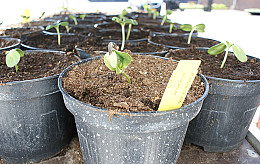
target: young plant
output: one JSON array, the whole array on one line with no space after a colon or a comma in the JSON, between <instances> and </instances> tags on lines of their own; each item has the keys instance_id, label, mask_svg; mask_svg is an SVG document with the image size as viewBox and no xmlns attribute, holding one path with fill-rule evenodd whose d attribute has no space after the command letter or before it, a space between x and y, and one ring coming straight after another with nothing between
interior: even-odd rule
<instances>
[{"instance_id":1,"label":"young plant","mask_svg":"<svg viewBox=\"0 0 260 164\"><path fill-rule=\"evenodd\" d=\"M126 53L118 51L114 48L115 46L116 45L112 42L111 41L108 45L108 51L105 55L104 58L104 62L107 67L112 71L116 71L116 74L120 74L120 73L126 78L129 83L131 83L131 81L129 77L124 72L124 71L131 62L132 59L130 55Z\"/></svg>"},{"instance_id":2,"label":"young plant","mask_svg":"<svg viewBox=\"0 0 260 164\"><path fill-rule=\"evenodd\" d=\"M120 24L121 25L122 35L122 41L121 50L125 49L124 48L125 40L125 30L126 18L124 17L119 18L121 17L114 17L113 16L112 21L114 21Z\"/></svg>"},{"instance_id":3,"label":"young plant","mask_svg":"<svg viewBox=\"0 0 260 164\"><path fill-rule=\"evenodd\" d=\"M162 23L161 21L161 25L162 27L167 19L167 15L171 15L172 13L172 11L168 9L167 11L166 9L166 13L167 14L163 15Z\"/></svg>"},{"instance_id":4,"label":"young plant","mask_svg":"<svg viewBox=\"0 0 260 164\"><path fill-rule=\"evenodd\" d=\"M60 37L59 26L63 26L67 29L67 33L69 28L68 26L68 22L59 22L61 23L51 24L53 25L48 25L46 28L46 30L48 30L52 28L55 28L57 32L58 38L58 45L60 45Z\"/></svg>"},{"instance_id":5,"label":"young plant","mask_svg":"<svg viewBox=\"0 0 260 164\"><path fill-rule=\"evenodd\" d=\"M119 13L118 17L121 19L125 19L125 17L128 13L125 8L124 11L123 9L120 15Z\"/></svg>"},{"instance_id":6,"label":"young plant","mask_svg":"<svg viewBox=\"0 0 260 164\"><path fill-rule=\"evenodd\" d=\"M152 12L151 6L147 4L144 4L143 7L148 13L149 16L151 16Z\"/></svg>"},{"instance_id":7,"label":"young plant","mask_svg":"<svg viewBox=\"0 0 260 164\"><path fill-rule=\"evenodd\" d=\"M198 32L205 32L205 25L203 24L198 24L194 26L193 26L189 24L183 24L179 27L184 31L190 32L188 39L187 44L190 44L192 35L195 30Z\"/></svg>"},{"instance_id":8,"label":"young plant","mask_svg":"<svg viewBox=\"0 0 260 164\"><path fill-rule=\"evenodd\" d=\"M40 15L39 19L42 19L45 14L45 12L42 12L41 17Z\"/></svg>"},{"instance_id":9,"label":"young plant","mask_svg":"<svg viewBox=\"0 0 260 164\"><path fill-rule=\"evenodd\" d=\"M233 52L237 59L241 62L245 62L247 61L247 57L244 51L236 44L230 44L227 40L225 45L225 43L223 43L223 42L211 47L208 49L208 53L211 55L217 55L221 53L226 50L224 58L220 67L220 68L224 68L223 67L226 61L228 54L229 49L232 47Z\"/></svg>"},{"instance_id":10,"label":"young plant","mask_svg":"<svg viewBox=\"0 0 260 164\"><path fill-rule=\"evenodd\" d=\"M172 29L177 30L177 29L174 25L174 23L168 20L165 21L170 24L169 31L169 33L172 33Z\"/></svg>"},{"instance_id":11,"label":"young plant","mask_svg":"<svg viewBox=\"0 0 260 164\"><path fill-rule=\"evenodd\" d=\"M130 19L126 19L126 23L130 25L128 27L128 31L127 35L126 40L128 40L130 36L132 25L138 25L138 22L136 20Z\"/></svg>"},{"instance_id":12,"label":"young plant","mask_svg":"<svg viewBox=\"0 0 260 164\"><path fill-rule=\"evenodd\" d=\"M69 15L69 18L73 20L75 24L75 25L79 25L78 24L76 17L73 15Z\"/></svg>"},{"instance_id":13,"label":"young plant","mask_svg":"<svg viewBox=\"0 0 260 164\"><path fill-rule=\"evenodd\" d=\"M87 15L88 14L86 14L82 14L79 16L83 21L84 19Z\"/></svg>"},{"instance_id":14,"label":"young plant","mask_svg":"<svg viewBox=\"0 0 260 164\"><path fill-rule=\"evenodd\" d=\"M20 60L20 58L24 56L24 52L20 49L13 49L9 51L6 51L6 65L11 68L14 67L15 67L17 73L18 69L18 64Z\"/></svg>"},{"instance_id":15,"label":"young plant","mask_svg":"<svg viewBox=\"0 0 260 164\"><path fill-rule=\"evenodd\" d=\"M30 16L21 15L23 16L20 16L24 19L23 23L28 23L30 27Z\"/></svg>"},{"instance_id":16,"label":"young plant","mask_svg":"<svg viewBox=\"0 0 260 164\"><path fill-rule=\"evenodd\" d=\"M153 13L153 18L154 20L159 16L159 12L156 10L154 10Z\"/></svg>"}]
</instances>

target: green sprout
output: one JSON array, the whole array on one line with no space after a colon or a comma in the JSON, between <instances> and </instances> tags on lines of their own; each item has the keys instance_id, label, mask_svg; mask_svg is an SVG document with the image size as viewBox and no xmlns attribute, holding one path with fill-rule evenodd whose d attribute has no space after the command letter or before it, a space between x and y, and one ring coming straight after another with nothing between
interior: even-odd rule
<instances>
[{"instance_id":1,"label":"green sprout","mask_svg":"<svg viewBox=\"0 0 260 164\"><path fill-rule=\"evenodd\" d=\"M78 24L76 17L73 15L69 15L69 17L71 20L72 18L75 24L75 25L79 25Z\"/></svg>"},{"instance_id":2,"label":"green sprout","mask_svg":"<svg viewBox=\"0 0 260 164\"><path fill-rule=\"evenodd\" d=\"M165 21L170 24L169 31L169 33L172 33L172 29L177 30L177 29L174 25L174 23L168 20Z\"/></svg>"},{"instance_id":3,"label":"green sprout","mask_svg":"<svg viewBox=\"0 0 260 164\"><path fill-rule=\"evenodd\" d=\"M194 26L193 26L189 24L183 24L179 27L184 31L190 32L188 39L187 44L190 44L192 35L195 30L198 32L205 32L205 25L203 24L198 24Z\"/></svg>"},{"instance_id":4,"label":"green sprout","mask_svg":"<svg viewBox=\"0 0 260 164\"><path fill-rule=\"evenodd\" d=\"M132 59L130 55L126 53L118 51L114 49L115 45L113 42L110 42L108 45L108 51L105 55L104 58L104 62L107 67L112 71L116 71L116 74L120 74L121 73L127 80L131 85L131 81L129 77L124 72L124 71L131 62Z\"/></svg>"},{"instance_id":5,"label":"green sprout","mask_svg":"<svg viewBox=\"0 0 260 164\"><path fill-rule=\"evenodd\" d=\"M87 15L88 14L86 14L82 14L79 16L83 21L84 19Z\"/></svg>"},{"instance_id":6,"label":"green sprout","mask_svg":"<svg viewBox=\"0 0 260 164\"><path fill-rule=\"evenodd\" d=\"M39 19L42 19L45 14L45 12L42 12L41 17L40 15Z\"/></svg>"},{"instance_id":7,"label":"green sprout","mask_svg":"<svg viewBox=\"0 0 260 164\"><path fill-rule=\"evenodd\" d=\"M126 23L130 25L128 27L128 31L127 35L126 40L128 40L130 36L132 25L138 25L138 22L136 20L130 19L126 19Z\"/></svg>"},{"instance_id":8,"label":"green sprout","mask_svg":"<svg viewBox=\"0 0 260 164\"><path fill-rule=\"evenodd\" d=\"M68 26L68 22L59 22L61 23L51 24L53 25L48 25L46 28L46 30L48 30L52 28L55 28L57 32L58 38L58 45L60 45L60 37L59 26L63 26L67 29L67 33L69 28Z\"/></svg>"},{"instance_id":9,"label":"green sprout","mask_svg":"<svg viewBox=\"0 0 260 164\"><path fill-rule=\"evenodd\" d=\"M171 15L172 13L172 11L168 9L167 11L166 9L166 13L167 14L163 15L162 23L161 21L161 26L163 26L165 21L167 20L167 15Z\"/></svg>"},{"instance_id":10,"label":"green sprout","mask_svg":"<svg viewBox=\"0 0 260 164\"><path fill-rule=\"evenodd\" d=\"M151 6L147 4L144 4L143 7L148 13L149 16L151 16L152 12Z\"/></svg>"},{"instance_id":11,"label":"green sprout","mask_svg":"<svg viewBox=\"0 0 260 164\"><path fill-rule=\"evenodd\" d=\"M156 16L159 16L159 12L156 10L154 10L153 13L153 18L154 20L158 17Z\"/></svg>"},{"instance_id":12,"label":"green sprout","mask_svg":"<svg viewBox=\"0 0 260 164\"><path fill-rule=\"evenodd\" d=\"M122 10L121 14L118 15L119 18L123 19L128 13L125 9L123 10Z\"/></svg>"},{"instance_id":13,"label":"green sprout","mask_svg":"<svg viewBox=\"0 0 260 164\"><path fill-rule=\"evenodd\" d=\"M17 73L18 70L18 66L17 64L18 64L20 60L20 58L24 56L24 52L20 49L13 49L9 51L6 51L6 65L11 68L14 67L15 67Z\"/></svg>"},{"instance_id":14,"label":"green sprout","mask_svg":"<svg viewBox=\"0 0 260 164\"><path fill-rule=\"evenodd\" d=\"M30 27L30 16L21 15L21 17L25 19L24 23L28 23Z\"/></svg>"},{"instance_id":15,"label":"green sprout","mask_svg":"<svg viewBox=\"0 0 260 164\"><path fill-rule=\"evenodd\" d=\"M228 54L229 49L232 47L233 52L237 59L241 62L245 62L247 61L247 57L244 51L236 44L230 44L227 40L225 45L225 43L223 43L223 42L211 47L208 49L208 53L211 55L217 55L221 53L226 50L224 58L220 67L220 68L224 68L223 67L226 61Z\"/></svg>"}]
</instances>

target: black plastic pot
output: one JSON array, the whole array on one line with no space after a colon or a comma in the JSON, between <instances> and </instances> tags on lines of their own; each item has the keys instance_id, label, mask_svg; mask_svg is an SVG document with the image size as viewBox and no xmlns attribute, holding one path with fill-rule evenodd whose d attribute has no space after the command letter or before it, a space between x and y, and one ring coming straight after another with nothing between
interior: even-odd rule
<instances>
[{"instance_id":1,"label":"black plastic pot","mask_svg":"<svg viewBox=\"0 0 260 164\"><path fill-rule=\"evenodd\" d=\"M196 46L195 44L196 48L198 48L207 49L212 46L217 44L221 42L215 40L201 37L197 37L195 33L195 37L193 34L191 41L191 44L189 45L185 42L182 44L186 46L184 47L185 46L180 47L172 45L167 45L159 43L157 43L153 41L152 42L152 37L156 37L155 36L159 37L170 36L172 37L171 40L174 40L175 37L181 37L186 39L187 41L188 39L188 35L179 36L177 35L166 35L150 34L152 35L148 38L148 42L152 44L158 45L162 45L171 49L182 49L190 47L190 45L194 45L192 40L197 39L201 39L205 40L204 39L209 41L212 42L212 45L207 47L208 46Z\"/></svg>"},{"instance_id":2,"label":"black plastic pot","mask_svg":"<svg viewBox=\"0 0 260 164\"><path fill-rule=\"evenodd\" d=\"M136 164L157 163L161 163L165 164L170 163L175 163L178 158L189 121L195 117L199 111L208 91L208 84L205 78L201 76L203 80L206 84L203 96L193 103L183 107L177 110L165 112L155 112L133 113L129 117L129 114L123 113L126 116L120 115L113 117L111 121L106 113L106 109L99 108L79 101L65 92L62 86L62 79L71 69L77 65L97 59L99 59L96 57L79 62L69 67L62 72L59 78L58 83L60 89L63 95L64 101L66 106L75 117L77 129L82 151L84 162L89 164L104 163L131 163Z\"/></svg>"},{"instance_id":3,"label":"black plastic pot","mask_svg":"<svg viewBox=\"0 0 260 164\"><path fill-rule=\"evenodd\" d=\"M21 40L16 38L10 38L4 37L0 37L0 39L6 40L9 41L17 41L17 43L10 46L5 47L1 48L0 49L0 54L1 52L1 51L5 50L6 51L10 50L14 48L19 48L20 46Z\"/></svg>"},{"instance_id":4,"label":"black plastic pot","mask_svg":"<svg viewBox=\"0 0 260 164\"><path fill-rule=\"evenodd\" d=\"M242 145L248 131L250 124L257 109L260 99L260 80L249 81L237 80L231 80L212 77L205 76L209 80L210 88L209 93L203 104L202 109L199 114L195 119L190 122L189 127L187 131L186 138L186 142L195 144L203 147L205 151L212 152L223 152L230 151Z\"/></svg>"},{"instance_id":5,"label":"black plastic pot","mask_svg":"<svg viewBox=\"0 0 260 164\"><path fill-rule=\"evenodd\" d=\"M0 85L0 155L2 159L8 162L15 163L35 162L49 158L59 153L64 148L65 148L71 139L75 128L74 118L66 108L63 101L61 93L58 88L57 83L58 75L41 78L30 80L10 82ZM32 51L25 51L25 55L30 53Z\"/></svg>"},{"instance_id":6,"label":"black plastic pot","mask_svg":"<svg viewBox=\"0 0 260 164\"><path fill-rule=\"evenodd\" d=\"M247 134L250 125L254 115L256 111L260 101L260 80L250 80L246 81L242 80L234 80L212 77L204 75L209 82L210 89L208 95L204 101L200 113L190 123L187 132L185 140L186 143L192 143L203 147L205 151L210 152L227 152L239 147L243 142ZM203 51L207 51L207 49L201 49L197 48L198 50ZM260 62L259 58L257 61ZM254 58L249 56L247 57Z\"/></svg>"}]
</instances>

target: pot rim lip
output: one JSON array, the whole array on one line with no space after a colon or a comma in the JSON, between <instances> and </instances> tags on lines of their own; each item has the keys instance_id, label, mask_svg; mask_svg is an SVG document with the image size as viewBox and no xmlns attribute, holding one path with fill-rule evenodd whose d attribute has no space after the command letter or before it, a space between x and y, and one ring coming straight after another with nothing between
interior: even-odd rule
<instances>
[{"instance_id":1,"label":"pot rim lip","mask_svg":"<svg viewBox=\"0 0 260 164\"><path fill-rule=\"evenodd\" d=\"M140 112L131 112L131 115L134 116L144 116L153 114L162 115L172 113L180 112L184 111L200 102L204 100L208 94L209 90L209 84L207 80L204 75L198 73L197 75L198 75L202 78L204 83L205 83L204 90L205 88L203 95L198 99L194 102L192 102L192 103L177 109L165 111L158 111ZM70 100L75 101L80 104L84 106L89 106L89 107L98 109L106 113L107 109L91 105L87 103L85 103L73 97L67 93L64 89L62 85L62 81L63 75L75 66L89 61L101 58L102 56L98 56L96 57L88 58L77 62L71 65L62 71L63 72L59 74L58 83L58 85L59 89L63 95L70 99ZM154 57L163 59L168 60L167 58L158 56L154 56ZM129 114L129 112L118 112L124 114ZM151 56L153 56L152 54Z\"/></svg>"},{"instance_id":2,"label":"pot rim lip","mask_svg":"<svg viewBox=\"0 0 260 164\"><path fill-rule=\"evenodd\" d=\"M1 39L6 40L15 40L19 42L13 45L1 48L0 47L0 51L8 49L14 47L19 46L21 43L21 39L15 38L4 37L0 37Z\"/></svg>"},{"instance_id":3,"label":"pot rim lip","mask_svg":"<svg viewBox=\"0 0 260 164\"><path fill-rule=\"evenodd\" d=\"M259 80L237 80L222 78L210 76L203 74L205 77L211 80L221 81L225 82L240 83L258 83L260 82L260 78ZM205 51L209 49L210 48L195 47L196 50L203 50ZM179 50L186 50L191 48L182 48L180 49L174 49L171 51L175 52ZM259 58L248 55L246 56L254 58L259 59ZM228 51L228 53L233 53L232 51Z\"/></svg>"},{"instance_id":4,"label":"pot rim lip","mask_svg":"<svg viewBox=\"0 0 260 164\"><path fill-rule=\"evenodd\" d=\"M34 82L46 80L58 77L59 75L60 74L56 74L54 75L45 77L28 80L17 81L13 81L4 83L3 82L1 86L0 84L0 88L2 86L14 85L18 85L24 83L30 82ZM37 52L46 52L59 53L64 54L66 53L62 51L46 50L43 49L39 50L25 50L24 53Z\"/></svg>"}]
</instances>

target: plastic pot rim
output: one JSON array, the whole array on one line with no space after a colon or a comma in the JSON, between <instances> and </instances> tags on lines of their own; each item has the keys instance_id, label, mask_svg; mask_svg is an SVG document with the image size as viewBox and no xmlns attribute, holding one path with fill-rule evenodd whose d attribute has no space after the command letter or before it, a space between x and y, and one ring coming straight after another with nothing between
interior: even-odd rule
<instances>
[{"instance_id":1,"label":"plastic pot rim","mask_svg":"<svg viewBox=\"0 0 260 164\"><path fill-rule=\"evenodd\" d=\"M19 46L21 43L21 39L16 38L2 37L1 38L1 39L6 40L15 40L19 42L13 45L2 48L0 48L0 51L12 48L13 47Z\"/></svg>"},{"instance_id":2,"label":"plastic pot rim","mask_svg":"<svg viewBox=\"0 0 260 164\"><path fill-rule=\"evenodd\" d=\"M203 80L205 84L205 89L203 95L198 99L194 102L192 103L177 109L168 111L164 111L158 112L160 111L141 112L131 112L131 116L148 116L152 114L159 115L163 115L171 113L180 112L184 111L185 110L189 110L189 108L198 102L203 101L206 97L208 95L209 89L209 84L206 78L202 74L198 74ZM58 85L59 89L63 95L70 99L71 99L84 106L88 106L89 107L94 108L103 112L106 112L107 110L107 109L91 105L87 103L85 103L73 97L66 92L65 91L62 85L62 77L76 65L79 65L89 61L96 60L104 56L98 56L96 57L88 58L77 62L71 65L62 71L62 73L60 73L58 80ZM121 116L128 115L130 114L127 112L120 112L118 113L123 115ZM158 56L154 56L154 57L159 58L166 60L170 60L166 58Z\"/></svg>"}]
</instances>

